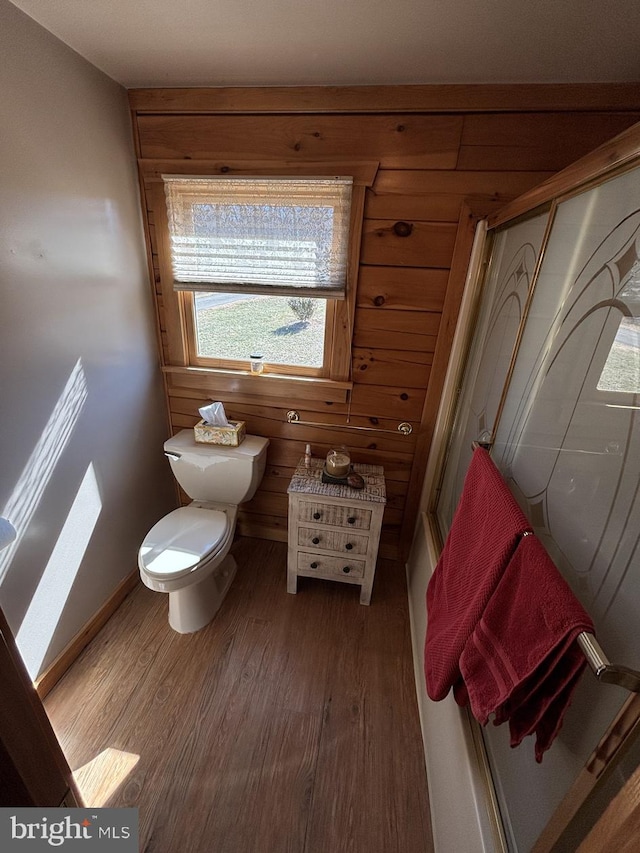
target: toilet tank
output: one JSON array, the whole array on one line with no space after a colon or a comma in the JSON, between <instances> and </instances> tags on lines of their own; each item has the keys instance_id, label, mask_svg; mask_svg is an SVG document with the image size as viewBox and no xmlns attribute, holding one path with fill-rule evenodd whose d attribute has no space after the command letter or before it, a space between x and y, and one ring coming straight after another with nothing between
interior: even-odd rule
<instances>
[{"instance_id":1,"label":"toilet tank","mask_svg":"<svg viewBox=\"0 0 640 853\"><path fill-rule=\"evenodd\" d=\"M165 442L164 449L169 458L172 472L185 493L194 500L217 502L237 505L250 499L254 494L263 477L269 439L248 434L238 447L197 443L191 430L183 430Z\"/></svg>"}]
</instances>

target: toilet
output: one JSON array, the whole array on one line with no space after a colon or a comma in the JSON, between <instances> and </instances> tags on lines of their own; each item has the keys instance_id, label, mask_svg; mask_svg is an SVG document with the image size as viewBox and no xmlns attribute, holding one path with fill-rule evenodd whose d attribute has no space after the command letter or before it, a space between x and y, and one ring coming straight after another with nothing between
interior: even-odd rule
<instances>
[{"instance_id":1,"label":"toilet","mask_svg":"<svg viewBox=\"0 0 640 853\"><path fill-rule=\"evenodd\" d=\"M192 430L183 430L165 442L164 448L173 473L181 487L192 500L191 504L173 511L156 523L146 536L138 552L138 565L142 581L149 589L169 594L169 624L178 633L193 633L208 624L217 612L230 586L237 568L235 560L228 552L233 541L238 505L253 496L264 475L268 439L250 435L237 447L196 443Z\"/></svg>"}]
</instances>

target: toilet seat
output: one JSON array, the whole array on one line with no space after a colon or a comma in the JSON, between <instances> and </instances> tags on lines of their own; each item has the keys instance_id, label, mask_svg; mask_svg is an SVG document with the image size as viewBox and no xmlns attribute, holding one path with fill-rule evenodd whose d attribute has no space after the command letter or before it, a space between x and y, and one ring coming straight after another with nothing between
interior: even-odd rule
<instances>
[{"instance_id":1,"label":"toilet seat","mask_svg":"<svg viewBox=\"0 0 640 853\"><path fill-rule=\"evenodd\" d=\"M170 581L188 575L205 562L210 560L224 548L233 532L229 530L230 524L228 515L225 511L192 506L188 506L174 510L155 524L146 537L140 548L138 557L139 567L151 578L163 581Z\"/></svg>"}]
</instances>

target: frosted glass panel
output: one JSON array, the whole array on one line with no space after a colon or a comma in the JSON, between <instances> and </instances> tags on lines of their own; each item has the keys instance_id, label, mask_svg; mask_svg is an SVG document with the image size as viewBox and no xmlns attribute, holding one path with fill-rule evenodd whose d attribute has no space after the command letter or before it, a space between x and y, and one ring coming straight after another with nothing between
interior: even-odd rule
<instances>
[{"instance_id":1,"label":"frosted glass panel","mask_svg":"<svg viewBox=\"0 0 640 853\"><path fill-rule=\"evenodd\" d=\"M639 411L640 223L640 173L637 169L563 203L558 207L493 448L494 459L559 569L592 615L601 645L612 660L640 669L640 636L636 625L640 606L640 430ZM514 849L528 850L627 696L621 689L599 684L586 673L559 737L540 767L534 766L527 741L517 750L510 750L501 729L485 728L485 739L499 785L502 804Z\"/></svg>"},{"instance_id":2,"label":"frosted glass panel","mask_svg":"<svg viewBox=\"0 0 640 853\"><path fill-rule=\"evenodd\" d=\"M490 267L483 290L481 306L468 359L450 444L444 478L437 507L438 520L443 534L448 531L460 494L465 474L472 456L471 445L472 440L488 438L492 433L497 412L523 311L542 243L548 216L546 211L497 234L493 243Z\"/></svg>"}]
</instances>

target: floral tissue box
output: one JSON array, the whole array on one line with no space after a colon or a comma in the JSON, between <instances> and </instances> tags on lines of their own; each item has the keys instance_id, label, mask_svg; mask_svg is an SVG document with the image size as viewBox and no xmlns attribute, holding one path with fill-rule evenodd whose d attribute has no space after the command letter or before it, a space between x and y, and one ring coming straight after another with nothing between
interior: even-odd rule
<instances>
[{"instance_id":1,"label":"floral tissue box","mask_svg":"<svg viewBox=\"0 0 640 853\"><path fill-rule=\"evenodd\" d=\"M246 425L244 421L229 421L229 426L221 426L208 424L201 420L194 426L194 433L195 441L199 443L207 443L231 446L238 446L244 440L246 433Z\"/></svg>"}]
</instances>

